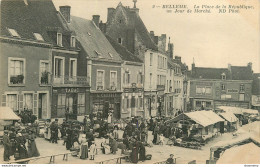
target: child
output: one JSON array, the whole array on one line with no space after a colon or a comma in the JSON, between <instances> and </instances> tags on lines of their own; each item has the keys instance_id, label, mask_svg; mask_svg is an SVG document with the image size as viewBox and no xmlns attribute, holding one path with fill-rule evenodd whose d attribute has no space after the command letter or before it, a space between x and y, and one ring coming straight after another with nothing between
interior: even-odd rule
<instances>
[{"instance_id":1,"label":"child","mask_svg":"<svg viewBox=\"0 0 260 167\"><path fill-rule=\"evenodd\" d=\"M95 153L96 149L96 145L94 141L92 141L92 145L90 147L90 154L89 152L90 156L90 160L94 160Z\"/></svg>"},{"instance_id":2,"label":"child","mask_svg":"<svg viewBox=\"0 0 260 167\"><path fill-rule=\"evenodd\" d=\"M159 145L163 145L164 139L164 137L162 133L159 137Z\"/></svg>"}]
</instances>

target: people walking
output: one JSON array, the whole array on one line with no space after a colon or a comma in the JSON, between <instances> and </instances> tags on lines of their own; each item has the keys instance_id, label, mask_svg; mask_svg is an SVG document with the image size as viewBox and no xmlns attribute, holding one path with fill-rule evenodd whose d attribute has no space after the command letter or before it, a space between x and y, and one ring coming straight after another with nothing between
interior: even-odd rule
<instances>
[{"instance_id":1,"label":"people walking","mask_svg":"<svg viewBox=\"0 0 260 167\"><path fill-rule=\"evenodd\" d=\"M8 131L6 129L4 132L3 138L4 152L4 161L9 161L10 159L10 144L11 146L10 140L8 135Z\"/></svg>"},{"instance_id":2,"label":"people walking","mask_svg":"<svg viewBox=\"0 0 260 167\"><path fill-rule=\"evenodd\" d=\"M28 142L28 156L31 157L36 157L40 156L39 152L36 145L35 140L36 137L34 133L32 132L34 131L29 131Z\"/></svg>"}]
</instances>

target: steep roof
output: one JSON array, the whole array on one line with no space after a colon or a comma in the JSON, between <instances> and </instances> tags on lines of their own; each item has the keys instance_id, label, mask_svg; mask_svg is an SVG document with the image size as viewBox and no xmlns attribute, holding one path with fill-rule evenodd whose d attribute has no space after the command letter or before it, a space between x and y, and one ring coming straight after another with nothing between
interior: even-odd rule
<instances>
[{"instance_id":1,"label":"steep roof","mask_svg":"<svg viewBox=\"0 0 260 167\"><path fill-rule=\"evenodd\" d=\"M231 70L232 80L251 80L253 79L252 75L252 71L250 67L246 66L231 66Z\"/></svg>"},{"instance_id":2,"label":"steep roof","mask_svg":"<svg viewBox=\"0 0 260 167\"><path fill-rule=\"evenodd\" d=\"M191 70L193 70L192 73L191 77L193 78L208 79L222 79L222 74L224 73L226 75L226 79L230 79L230 73L228 69L226 68L208 68L200 67L196 67Z\"/></svg>"},{"instance_id":3,"label":"steep roof","mask_svg":"<svg viewBox=\"0 0 260 167\"><path fill-rule=\"evenodd\" d=\"M58 14L52 1L53 0L27 0L27 6L23 0L1 0L1 15L0 34L1 36L12 37L8 30L8 28L16 30L16 31L22 39L32 40L37 41L33 33L39 33L43 37L44 41L49 43L56 44L56 33L51 33L57 31L61 32L64 34L70 34L70 32L67 28L63 26L59 18ZM70 45L70 41L65 38L63 40L63 46L66 47Z\"/></svg>"},{"instance_id":4,"label":"steep roof","mask_svg":"<svg viewBox=\"0 0 260 167\"><path fill-rule=\"evenodd\" d=\"M122 6L123 8L126 12L125 12L129 20L132 20L129 22L133 23L133 25L132 27L139 36L141 38L142 42L146 47L150 49L155 50L157 51L158 49L157 45L155 44L150 35L147 29L140 16L134 11L132 10L135 10L130 8L124 7L120 2L118 6L118 7Z\"/></svg>"},{"instance_id":5,"label":"steep roof","mask_svg":"<svg viewBox=\"0 0 260 167\"><path fill-rule=\"evenodd\" d=\"M120 56L123 59L121 60L128 61L137 62L142 63L142 60L141 60L136 56L130 52L122 45L117 42L110 37L111 36L106 35L106 36L108 40Z\"/></svg>"},{"instance_id":6,"label":"steep roof","mask_svg":"<svg viewBox=\"0 0 260 167\"><path fill-rule=\"evenodd\" d=\"M74 16L71 16L71 22L72 23L68 24L70 29L74 31L75 31L77 40L80 42L83 48L87 53L90 58L97 58L115 61L121 61L121 58L106 38L99 28L98 29L93 21Z\"/></svg>"}]
</instances>

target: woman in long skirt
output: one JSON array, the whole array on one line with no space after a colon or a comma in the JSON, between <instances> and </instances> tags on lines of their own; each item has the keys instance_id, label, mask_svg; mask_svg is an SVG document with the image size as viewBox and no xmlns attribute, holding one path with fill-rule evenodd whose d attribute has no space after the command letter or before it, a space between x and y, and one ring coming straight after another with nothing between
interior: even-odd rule
<instances>
[{"instance_id":1,"label":"woman in long skirt","mask_svg":"<svg viewBox=\"0 0 260 167\"><path fill-rule=\"evenodd\" d=\"M40 155L37 148L35 141L35 135L31 132L33 131L29 131L28 142L28 156L31 157L36 157L40 156Z\"/></svg>"},{"instance_id":2,"label":"woman in long skirt","mask_svg":"<svg viewBox=\"0 0 260 167\"><path fill-rule=\"evenodd\" d=\"M146 159L146 150L144 144L140 142L139 145L140 145L139 150L139 160L141 161L145 161Z\"/></svg>"},{"instance_id":3,"label":"woman in long skirt","mask_svg":"<svg viewBox=\"0 0 260 167\"><path fill-rule=\"evenodd\" d=\"M28 158L28 154L27 150L25 146L26 140L24 136L20 133L17 134L16 142L19 155L19 157L14 160L21 159L23 159Z\"/></svg>"},{"instance_id":4,"label":"woman in long skirt","mask_svg":"<svg viewBox=\"0 0 260 167\"><path fill-rule=\"evenodd\" d=\"M132 151L130 156L131 158L131 162L134 163L138 163L138 148L139 150L138 146L137 141L134 141Z\"/></svg>"},{"instance_id":5,"label":"woman in long skirt","mask_svg":"<svg viewBox=\"0 0 260 167\"><path fill-rule=\"evenodd\" d=\"M80 143L81 143L80 152L80 159L87 159L88 157L88 143L85 135L84 135L81 140Z\"/></svg>"}]
</instances>

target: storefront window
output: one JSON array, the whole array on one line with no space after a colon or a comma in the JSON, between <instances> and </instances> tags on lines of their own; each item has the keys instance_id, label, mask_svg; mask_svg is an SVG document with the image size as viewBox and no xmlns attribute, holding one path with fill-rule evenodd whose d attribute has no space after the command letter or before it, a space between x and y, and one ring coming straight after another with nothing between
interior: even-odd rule
<instances>
[{"instance_id":1,"label":"storefront window","mask_svg":"<svg viewBox=\"0 0 260 167\"><path fill-rule=\"evenodd\" d=\"M85 94L83 93L79 93L78 96L78 115L84 115L85 113Z\"/></svg>"},{"instance_id":2,"label":"storefront window","mask_svg":"<svg viewBox=\"0 0 260 167\"><path fill-rule=\"evenodd\" d=\"M196 101L196 107L201 107L201 101Z\"/></svg>"},{"instance_id":3,"label":"storefront window","mask_svg":"<svg viewBox=\"0 0 260 167\"><path fill-rule=\"evenodd\" d=\"M65 117L66 105L65 104L66 98L66 94L60 94L58 95L57 110L57 117L62 118L60 117Z\"/></svg>"}]
</instances>

